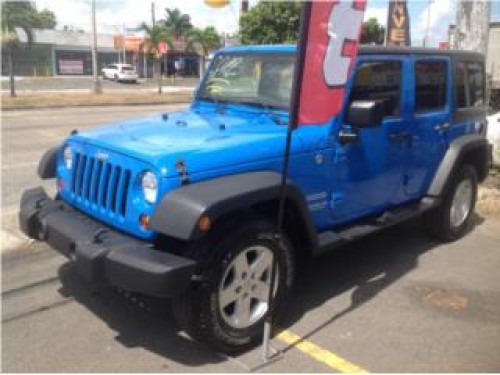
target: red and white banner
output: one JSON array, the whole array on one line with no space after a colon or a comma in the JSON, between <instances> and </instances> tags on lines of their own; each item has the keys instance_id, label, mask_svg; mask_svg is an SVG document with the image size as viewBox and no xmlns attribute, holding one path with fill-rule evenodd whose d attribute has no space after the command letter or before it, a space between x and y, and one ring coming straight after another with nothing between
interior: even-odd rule
<instances>
[{"instance_id":1,"label":"red and white banner","mask_svg":"<svg viewBox=\"0 0 500 375\"><path fill-rule=\"evenodd\" d=\"M310 124L324 124L334 116L338 115L341 110L345 92L345 86L354 67L366 4L366 0L314 1L304 3L303 22L299 44L299 60L297 66L298 72L296 90L295 95L301 95L294 100L297 106L296 113L298 126Z\"/></svg>"}]
</instances>

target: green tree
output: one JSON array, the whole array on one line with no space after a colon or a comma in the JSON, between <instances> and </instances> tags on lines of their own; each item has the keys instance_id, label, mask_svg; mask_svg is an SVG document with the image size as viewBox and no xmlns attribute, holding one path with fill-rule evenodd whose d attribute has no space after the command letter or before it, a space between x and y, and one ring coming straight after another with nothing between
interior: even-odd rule
<instances>
[{"instance_id":1,"label":"green tree","mask_svg":"<svg viewBox=\"0 0 500 375\"><path fill-rule=\"evenodd\" d=\"M19 47L20 43L18 32L19 29L23 30L26 35L28 47L31 47L34 37L34 29L39 28L54 28L56 23L54 13L48 10L43 10L39 13L31 1L20 1L12 2L2 1L1 6L1 18L2 28L1 41L2 47L6 50L8 57L8 66L10 86L10 97L16 97L13 63L13 50Z\"/></svg>"},{"instance_id":2,"label":"green tree","mask_svg":"<svg viewBox=\"0 0 500 375\"><path fill-rule=\"evenodd\" d=\"M243 14L240 21L241 25L240 29L241 41L244 44L259 44L294 43L297 41L299 32L300 20L301 2L289 1L271 2L263 1L260 2L245 14Z\"/></svg>"},{"instance_id":3,"label":"green tree","mask_svg":"<svg viewBox=\"0 0 500 375\"><path fill-rule=\"evenodd\" d=\"M178 8L171 9L169 8L165 8L165 19L160 21L161 24L167 28L174 37L178 38L187 34L193 27L191 23L190 16L181 12Z\"/></svg>"},{"instance_id":4,"label":"green tree","mask_svg":"<svg viewBox=\"0 0 500 375\"><path fill-rule=\"evenodd\" d=\"M194 51L200 54L202 58L202 61L200 65L200 76L203 71L205 64L205 60L211 51L218 49L221 45L221 40L219 35L214 27L206 27L205 29L201 29L195 28L190 31L186 33L186 51Z\"/></svg>"},{"instance_id":5,"label":"green tree","mask_svg":"<svg viewBox=\"0 0 500 375\"><path fill-rule=\"evenodd\" d=\"M203 29L194 28L186 34L186 50L191 51L201 52L201 56L207 56L212 51L219 48L221 45L221 40L219 35L214 27L210 26Z\"/></svg>"},{"instance_id":6,"label":"green tree","mask_svg":"<svg viewBox=\"0 0 500 375\"><path fill-rule=\"evenodd\" d=\"M45 29L53 29L56 25L57 24L56 19L54 12L51 11L46 9L44 9L38 13L39 23L38 28Z\"/></svg>"},{"instance_id":7,"label":"green tree","mask_svg":"<svg viewBox=\"0 0 500 375\"><path fill-rule=\"evenodd\" d=\"M376 44L380 45L384 43L385 33L385 28L380 24L378 22L376 18L370 18L369 20L363 23L362 27L362 31L360 41L363 44Z\"/></svg>"},{"instance_id":8,"label":"green tree","mask_svg":"<svg viewBox=\"0 0 500 375\"><path fill-rule=\"evenodd\" d=\"M144 41L141 46L144 52L148 54L153 60L153 73L156 77L158 81L158 93L161 94L162 92L162 76L160 67L160 63L162 55L159 48L160 43L163 42L169 47L167 48L172 48L172 34L165 26L158 24L151 26L144 23L142 26L147 35Z\"/></svg>"}]
</instances>

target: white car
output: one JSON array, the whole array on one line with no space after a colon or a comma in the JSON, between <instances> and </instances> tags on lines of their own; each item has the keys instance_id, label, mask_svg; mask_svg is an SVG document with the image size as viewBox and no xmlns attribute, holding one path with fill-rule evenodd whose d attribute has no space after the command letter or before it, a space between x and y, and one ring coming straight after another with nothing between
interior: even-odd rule
<instances>
[{"instance_id":1,"label":"white car","mask_svg":"<svg viewBox=\"0 0 500 375\"><path fill-rule=\"evenodd\" d=\"M487 117L488 123L487 133L487 137L489 141L492 146L492 159L493 165L500 167L500 112Z\"/></svg>"},{"instance_id":2,"label":"white car","mask_svg":"<svg viewBox=\"0 0 500 375\"><path fill-rule=\"evenodd\" d=\"M133 66L129 64L122 64L116 63L118 64L110 64L104 67L101 71L102 77L105 79L110 79L114 80L118 82L120 81L124 81L136 83L138 78L138 74Z\"/></svg>"}]
</instances>

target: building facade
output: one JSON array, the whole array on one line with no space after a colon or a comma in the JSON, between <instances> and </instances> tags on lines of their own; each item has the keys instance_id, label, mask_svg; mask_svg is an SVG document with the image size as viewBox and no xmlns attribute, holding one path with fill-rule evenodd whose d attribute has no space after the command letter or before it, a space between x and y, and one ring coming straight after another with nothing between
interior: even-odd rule
<instances>
[{"instance_id":1,"label":"building facade","mask_svg":"<svg viewBox=\"0 0 500 375\"><path fill-rule=\"evenodd\" d=\"M90 33L76 30L34 30L34 42L30 48L26 43L26 37L23 31L19 29L20 46L13 51L14 66L14 75L19 76L88 76L93 75L91 51L92 41ZM134 65L141 78L153 76L153 60L138 48L117 48L115 35L97 34L97 58L99 71L108 64L123 62ZM174 49L167 52L161 64L162 71L165 75L198 76L199 72L200 57L195 52L186 52L182 42L177 41L174 45ZM8 75L7 54L2 51L2 75Z\"/></svg>"}]
</instances>

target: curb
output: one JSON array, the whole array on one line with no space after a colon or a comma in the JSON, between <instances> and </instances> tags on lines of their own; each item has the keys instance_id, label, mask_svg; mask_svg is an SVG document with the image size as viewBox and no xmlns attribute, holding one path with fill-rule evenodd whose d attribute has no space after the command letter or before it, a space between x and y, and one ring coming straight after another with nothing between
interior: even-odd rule
<instances>
[{"instance_id":1,"label":"curb","mask_svg":"<svg viewBox=\"0 0 500 375\"><path fill-rule=\"evenodd\" d=\"M158 105L181 104L187 104L191 102L191 100L174 100L176 101L162 102L135 102L113 103L104 103L100 104L92 103L90 104L84 103L76 105L59 105L33 106L20 106L6 107L2 107L2 112L14 111L25 110L32 110L55 109L69 108L90 107L112 107L130 105L130 106L151 105Z\"/></svg>"}]
</instances>

